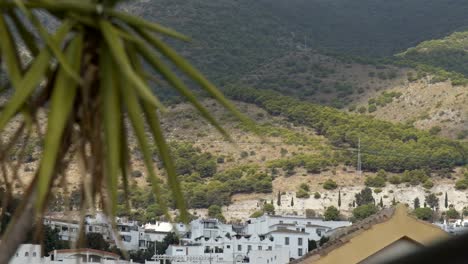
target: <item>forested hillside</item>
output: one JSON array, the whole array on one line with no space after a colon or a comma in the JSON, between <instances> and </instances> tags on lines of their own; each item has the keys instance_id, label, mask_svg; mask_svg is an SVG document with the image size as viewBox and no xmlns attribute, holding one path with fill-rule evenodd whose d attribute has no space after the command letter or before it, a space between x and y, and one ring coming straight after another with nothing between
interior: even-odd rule
<instances>
[{"instance_id":1,"label":"forested hillside","mask_svg":"<svg viewBox=\"0 0 468 264\"><path fill-rule=\"evenodd\" d=\"M454 166L467 164L467 157L468 151L467 147L456 141L435 137L426 132L420 131L410 126L394 124L374 119L369 117L344 113L335 109L301 101L272 92L243 88L233 88L227 93L235 99L256 104L264 108L273 115L282 115L292 122L314 128L318 134L323 135L336 147L345 148L350 147L356 149L358 145L358 139L360 139L364 157L363 167L368 170L384 169L388 171L399 172L406 170L426 168L437 169L451 168Z\"/></svg>"},{"instance_id":2,"label":"forested hillside","mask_svg":"<svg viewBox=\"0 0 468 264\"><path fill-rule=\"evenodd\" d=\"M462 31L460 32L456 32L444 38L424 41L415 47L409 49L398 55L402 58L411 62L435 66L435 67L439 67L448 71L452 71L460 73L468 77L468 31Z\"/></svg>"},{"instance_id":3,"label":"forested hillside","mask_svg":"<svg viewBox=\"0 0 468 264\"><path fill-rule=\"evenodd\" d=\"M443 37L449 33L468 25L468 2L453 0L444 1L432 0L395 0L391 1L381 0L362 0L358 1L350 0L262 0L277 16L291 23L296 29L295 36L298 41L304 41L304 37L308 40L309 46L334 50L349 54L357 54L367 56L390 56L417 44L421 41Z\"/></svg>"},{"instance_id":4,"label":"forested hillside","mask_svg":"<svg viewBox=\"0 0 468 264\"><path fill-rule=\"evenodd\" d=\"M223 80L234 80L254 70L260 65L280 57L289 52L299 50L305 47L362 56L390 56L403 51L425 40L439 38L468 25L468 3L459 1L417 0L412 1L400 0L391 1L375 0L356 1L350 0L261 0L257 1L245 0L227 1L194 0L190 1L176 0L147 0L128 2L123 8L129 11L171 27L193 38L190 44L178 44L179 49L193 61L199 68L220 85L224 84Z\"/></svg>"}]
</instances>

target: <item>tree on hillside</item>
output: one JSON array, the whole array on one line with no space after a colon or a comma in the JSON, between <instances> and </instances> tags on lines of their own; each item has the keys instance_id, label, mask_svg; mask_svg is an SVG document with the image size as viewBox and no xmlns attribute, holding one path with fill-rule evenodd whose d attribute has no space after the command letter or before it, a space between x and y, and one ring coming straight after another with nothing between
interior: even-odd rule
<instances>
[{"instance_id":1,"label":"tree on hillside","mask_svg":"<svg viewBox=\"0 0 468 264\"><path fill-rule=\"evenodd\" d=\"M277 198L277 205L280 206L281 206L281 195L280 191L278 191Z\"/></svg>"},{"instance_id":2,"label":"tree on hillside","mask_svg":"<svg viewBox=\"0 0 468 264\"><path fill-rule=\"evenodd\" d=\"M184 80L192 81L224 107L250 127L251 121L243 115L196 69L166 43L166 39L189 40L185 36L170 29L124 12L115 7L119 0L93 1L0 1L0 42L2 62L6 69L7 89L12 90L10 99L2 106L0 118L0 130L4 131L6 127L15 122L14 136L3 142L0 152L6 157L25 149L34 134L41 135L42 154L33 179L24 194L23 203L0 240L0 263L7 263L31 228L37 214L46 211L51 189L56 183L67 183L68 157L83 157L83 175L92 175L93 185L82 204L93 205L100 199L103 210L108 216L114 216L117 210L117 198L119 182L127 185L130 153L126 135L134 134L152 189L163 211L168 211L168 197L162 197L161 179L156 175L153 160L153 149L157 154L166 171L167 183L171 201L179 211L183 221L187 219L186 205L176 173L174 163L160 123L160 112L166 108L148 83L148 75L156 74L166 81L168 88L172 88L197 109L203 118L220 132L227 139L231 138L213 116L199 101ZM36 16L38 10L47 16L53 17L59 25L56 30L48 30L45 23ZM24 48L32 57L28 62L19 61L18 51ZM47 109L48 120L44 125L38 118L41 109ZM1 162L12 168L20 168L15 161L2 158ZM213 171L205 167L201 169L209 175ZM179 73L187 77L179 79Z\"/></svg>"},{"instance_id":3,"label":"tree on hillside","mask_svg":"<svg viewBox=\"0 0 468 264\"><path fill-rule=\"evenodd\" d=\"M372 190L368 187L365 188L355 195L356 201L357 206L360 206L368 204L374 204L375 202L375 200L372 195Z\"/></svg>"},{"instance_id":4,"label":"tree on hillside","mask_svg":"<svg viewBox=\"0 0 468 264\"><path fill-rule=\"evenodd\" d=\"M380 199L380 203L379 204L382 209L384 207L383 202L382 196Z\"/></svg>"},{"instance_id":5,"label":"tree on hillside","mask_svg":"<svg viewBox=\"0 0 468 264\"><path fill-rule=\"evenodd\" d=\"M448 208L448 196L446 191L445 193L445 197L444 204L445 208Z\"/></svg>"},{"instance_id":6,"label":"tree on hillside","mask_svg":"<svg viewBox=\"0 0 468 264\"><path fill-rule=\"evenodd\" d=\"M353 216L355 220L361 220L366 218L378 212L378 211L377 207L373 204L367 204L356 207L353 211Z\"/></svg>"},{"instance_id":7,"label":"tree on hillside","mask_svg":"<svg viewBox=\"0 0 468 264\"><path fill-rule=\"evenodd\" d=\"M460 218L460 214L459 212L454 209L456 208L450 208L450 209L446 211L446 215L448 219L458 219Z\"/></svg>"},{"instance_id":8,"label":"tree on hillside","mask_svg":"<svg viewBox=\"0 0 468 264\"><path fill-rule=\"evenodd\" d=\"M417 218L423 220L428 221L432 220L433 212L430 208L425 207L423 208L417 208L414 210L414 214L415 214Z\"/></svg>"},{"instance_id":9,"label":"tree on hillside","mask_svg":"<svg viewBox=\"0 0 468 264\"><path fill-rule=\"evenodd\" d=\"M294 205L294 197L291 197L291 204L290 204L292 208Z\"/></svg>"},{"instance_id":10,"label":"tree on hillside","mask_svg":"<svg viewBox=\"0 0 468 264\"><path fill-rule=\"evenodd\" d=\"M417 196L414 200L414 209L420 208L420 201L418 197Z\"/></svg>"},{"instance_id":11,"label":"tree on hillside","mask_svg":"<svg viewBox=\"0 0 468 264\"><path fill-rule=\"evenodd\" d=\"M339 210L335 207L333 206L329 206L331 207L327 207L324 213L324 220L327 221L334 221L339 220L340 216Z\"/></svg>"},{"instance_id":12,"label":"tree on hillside","mask_svg":"<svg viewBox=\"0 0 468 264\"><path fill-rule=\"evenodd\" d=\"M339 189L338 200L338 206L340 209L341 205L341 192Z\"/></svg>"},{"instance_id":13,"label":"tree on hillside","mask_svg":"<svg viewBox=\"0 0 468 264\"><path fill-rule=\"evenodd\" d=\"M425 197L425 203L433 210L439 206L439 200L434 193L432 193Z\"/></svg>"},{"instance_id":14,"label":"tree on hillside","mask_svg":"<svg viewBox=\"0 0 468 264\"><path fill-rule=\"evenodd\" d=\"M222 208L218 205L211 205L208 209L208 216L212 218L215 218L223 222L227 221L226 220L222 213Z\"/></svg>"},{"instance_id":15,"label":"tree on hillside","mask_svg":"<svg viewBox=\"0 0 468 264\"><path fill-rule=\"evenodd\" d=\"M274 215L275 213L275 209L273 204L265 204L263 207L262 211L270 215Z\"/></svg>"}]
</instances>

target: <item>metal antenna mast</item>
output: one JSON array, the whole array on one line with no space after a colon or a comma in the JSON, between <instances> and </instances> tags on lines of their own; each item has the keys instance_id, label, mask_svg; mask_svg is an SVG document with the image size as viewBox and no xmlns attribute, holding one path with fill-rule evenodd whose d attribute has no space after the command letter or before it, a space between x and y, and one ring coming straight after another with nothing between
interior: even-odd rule
<instances>
[{"instance_id":1,"label":"metal antenna mast","mask_svg":"<svg viewBox=\"0 0 468 264\"><path fill-rule=\"evenodd\" d=\"M358 138L358 153L357 170L357 175L360 176L362 175L362 171L361 156L361 147L360 138Z\"/></svg>"}]
</instances>

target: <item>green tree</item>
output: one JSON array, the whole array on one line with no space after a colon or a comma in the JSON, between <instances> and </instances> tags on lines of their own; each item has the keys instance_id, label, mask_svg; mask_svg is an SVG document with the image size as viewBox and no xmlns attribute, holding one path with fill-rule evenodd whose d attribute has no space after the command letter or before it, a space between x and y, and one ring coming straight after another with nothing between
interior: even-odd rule
<instances>
[{"instance_id":1,"label":"green tree","mask_svg":"<svg viewBox=\"0 0 468 264\"><path fill-rule=\"evenodd\" d=\"M291 204L290 204L292 208L294 205L294 199L295 198L291 197Z\"/></svg>"},{"instance_id":2,"label":"green tree","mask_svg":"<svg viewBox=\"0 0 468 264\"><path fill-rule=\"evenodd\" d=\"M264 212L268 214L273 215L275 214L275 209L273 204L264 204L263 209L262 208L263 212Z\"/></svg>"},{"instance_id":3,"label":"green tree","mask_svg":"<svg viewBox=\"0 0 468 264\"><path fill-rule=\"evenodd\" d=\"M357 206L360 206L368 204L374 204L375 202L375 200L372 195L372 191L369 187L365 187L360 193L358 193L355 195L356 201Z\"/></svg>"},{"instance_id":4,"label":"green tree","mask_svg":"<svg viewBox=\"0 0 468 264\"><path fill-rule=\"evenodd\" d=\"M338 202L338 206L340 209L341 205L341 192L339 189Z\"/></svg>"},{"instance_id":5,"label":"green tree","mask_svg":"<svg viewBox=\"0 0 468 264\"><path fill-rule=\"evenodd\" d=\"M327 207L324 213L324 220L327 221L335 221L340 219L339 212L339 211L336 207L332 206L328 207Z\"/></svg>"},{"instance_id":6,"label":"green tree","mask_svg":"<svg viewBox=\"0 0 468 264\"><path fill-rule=\"evenodd\" d=\"M323 188L327 190L333 190L337 188L338 186L336 182L330 179L326 180L323 184Z\"/></svg>"},{"instance_id":7,"label":"green tree","mask_svg":"<svg viewBox=\"0 0 468 264\"><path fill-rule=\"evenodd\" d=\"M281 206L281 195L280 191L278 191L277 198L277 205L280 206Z\"/></svg>"},{"instance_id":8,"label":"green tree","mask_svg":"<svg viewBox=\"0 0 468 264\"><path fill-rule=\"evenodd\" d=\"M439 206L439 200L436 195L432 193L425 197L425 202L429 207L429 208L433 209L433 210Z\"/></svg>"},{"instance_id":9,"label":"green tree","mask_svg":"<svg viewBox=\"0 0 468 264\"><path fill-rule=\"evenodd\" d=\"M353 215L354 219L359 220L365 219L366 218L378 212L378 211L377 207L373 204L366 204L356 207L353 211Z\"/></svg>"},{"instance_id":10,"label":"green tree","mask_svg":"<svg viewBox=\"0 0 468 264\"><path fill-rule=\"evenodd\" d=\"M418 197L417 196L414 200L414 209L420 208L420 201Z\"/></svg>"},{"instance_id":11,"label":"green tree","mask_svg":"<svg viewBox=\"0 0 468 264\"><path fill-rule=\"evenodd\" d=\"M48 253L54 250L64 249L69 247L68 243L66 241L62 241L59 236L60 230L59 230L55 228L53 229L49 226L43 226L44 234L43 245L45 254L48 255Z\"/></svg>"},{"instance_id":12,"label":"green tree","mask_svg":"<svg viewBox=\"0 0 468 264\"><path fill-rule=\"evenodd\" d=\"M448 219L459 219L460 217L460 213L453 208L450 208L450 209L446 211L446 215Z\"/></svg>"},{"instance_id":13,"label":"green tree","mask_svg":"<svg viewBox=\"0 0 468 264\"><path fill-rule=\"evenodd\" d=\"M308 243L308 250L311 251L317 248L317 242L314 240L310 240L309 238Z\"/></svg>"},{"instance_id":14,"label":"green tree","mask_svg":"<svg viewBox=\"0 0 468 264\"><path fill-rule=\"evenodd\" d=\"M426 207L422 208L417 208L413 211L417 218L423 220L428 221L432 219L433 212L430 208Z\"/></svg>"},{"instance_id":15,"label":"green tree","mask_svg":"<svg viewBox=\"0 0 468 264\"><path fill-rule=\"evenodd\" d=\"M445 197L444 204L445 208L448 208L448 196L446 191L445 193Z\"/></svg>"},{"instance_id":16,"label":"green tree","mask_svg":"<svg viewBox=\"0 0 468 264\"><path fill-rule=\"evenodd\" d=\"M108 251L110 246L108 242L103 238L102 234L98 233L93 233L91 232L86 234L86 239L87 247L93 249L101 250L104 251Z\"/></svg>"},{"instance_id":17,"label":"green tree","mask_svg":"<svg viewBox=\"0 0 468 264\"><path fill-rule=\"evenodd\" d=\"M383 202L382 196L380 199L380 203L379 204L382 209L384 207Z\"/></svg>"},{"instance_id":18,"label":"green tree","mask_svg":"<svg viewBox=\"0 0 468 264\"><path fill-rule=\"evenodd\" d=\"M212 205L208 207L208 216L212 218L215 218L223 222L225 222L225 219L222 213L222 208L218 205Z\"/></svg>"}]
</instances>

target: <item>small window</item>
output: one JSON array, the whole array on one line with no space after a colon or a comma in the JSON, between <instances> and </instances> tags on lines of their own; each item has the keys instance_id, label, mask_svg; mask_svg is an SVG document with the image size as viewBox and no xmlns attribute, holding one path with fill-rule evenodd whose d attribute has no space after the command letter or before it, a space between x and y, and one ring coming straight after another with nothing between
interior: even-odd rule
<instances>
[{"instance_id":1,"label":"small window","mask_svg":"<svg viewBox=\"0 0 468 264\"><path fill-rule=\"evenodd\" d=\"M33 257L36 257L36 252L33 252L32 256L33 254Z\"/></svg>"},{"instance_id":2,"label":"small window","mask_svg":"<svg viewBox=\"0 0 468 264\"><path fill-rule=\"evenodd\" d=\"M250 245L249 244L247 250L250 251L252 250L252 246Z\"/></svg>"},{"instance_id":3,"label":"small window","mask_svg":"<svg viewBox=\"0 0 468 264\"><path fill-rule=\"evenodd\" d=\"M303 239L302 238L298 238L298 245L301 246L302 246L303 242Z\"/></svg>"},{"instance_id":4,"label":"small window","mask_svg":"<svg viewBox=\"0 0 468 264\"><path fill-rule=\"evenodd\" d=\"M268 249L270 252L272 250L272 246L269 246Z\"/></svg>"},{"instance_id":5,"label":"small window","mask_svg":"<svg viewBox=\"0 0 468 264\"><path fill-rule=\"evenodd\" d=\"M258 250L261 251L262 250L262 246L258 246Z\"/></svg>"},{"instance_id":6,"label":"small window","mask_svg":"<svg viewBox=\"0 0 468 264\"><path fill-rule=\"evenodd\" d=\"M303 250L304 249L300 248L298 250L298 256L302 256L303 254Z\"/></svg>"},{"instance_id":7,"label":"small window","mask_svg":"<svg viewBox=\"0 0 468 264\"><path fill-rule=\"evenodd\" d=\"M280 224L284 224L283 223L282 219L281 221L279 221Z\"/></svg>"},{"instance_id":8,"label":"small window","mask_svg":"<svg viewBox=\"0 0 468 264\"><path fill-rule=\"evenodd\" d=\"M227 245L226 248L229 249L230 249L230 245Z\"/></svg>"},{"instance_id":9,"label":"small window","mask_svg":"<svg viewBox=\"0 0 468 264\"><path fill-rule=\"evenodd\" d=\"M25 252L25 257L29 257L29 252Z\"/></svg>"},{"instance_id":10,"label":"small window","mask_svg":"<svg viewBox=\"0 0 468 264\"><path fill-rule=\"evenodd\" d=\"M242 245L238 245L238 251L242 251Z\"/></svg>"},{"instance_id":11,"label":"small window","mask_svg":"<svg viewBox=\"0 0 468 264\"><path fill-rule=\"evenodd\" d=\"M289 245L289 237L285 237L285 245Z\"/></svg>"}]
</instances>

